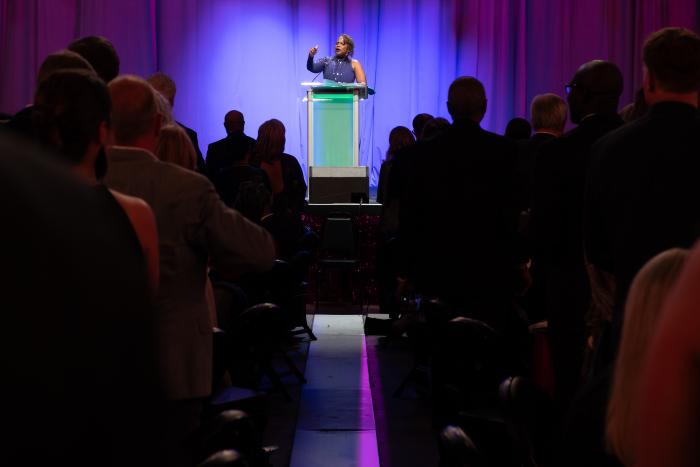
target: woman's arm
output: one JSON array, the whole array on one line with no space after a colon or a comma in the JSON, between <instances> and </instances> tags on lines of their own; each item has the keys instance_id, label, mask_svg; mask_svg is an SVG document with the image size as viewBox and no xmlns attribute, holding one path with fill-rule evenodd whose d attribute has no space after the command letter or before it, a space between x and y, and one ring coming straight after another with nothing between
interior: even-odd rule
<instances>
[{"instance_id":1,"label":"woman's arm","mask_svg":"<svg viewBox=\"0 0 700 467\"><path fill-rule=\"evenodd\" d=\"M355 72L356 82L359 84L367 84L366 81L366 77L363 69L359 61L354 59L353 58L352 63L353 71Z\"/></svg>"},{"instance_id":2,"label":"woman's arm","mask_svg":"<svg viewBox=\"0 0 700 467\"><path fill-rule=\"evenodd\" d=\"M307 70L314 73L318 73L324 70L325 65L324 61L315 62L314 57L317 52L318 48L317 46L310 49L307 61Z\"/></svg>"},{"instance_id":3,"label":"woman's arm","mask_svg":"<svg viewBox=\"0 0 700 467\"><path fill-rule=\"evenodd\" d=\"M141 199L126 195L113 190L109 190L122 207L129 219L140 243L144 254L150 289L154 297L156 296L159 284L159 245L156 222L154 214L149 205Z\"/></svg>"}]
</instances>

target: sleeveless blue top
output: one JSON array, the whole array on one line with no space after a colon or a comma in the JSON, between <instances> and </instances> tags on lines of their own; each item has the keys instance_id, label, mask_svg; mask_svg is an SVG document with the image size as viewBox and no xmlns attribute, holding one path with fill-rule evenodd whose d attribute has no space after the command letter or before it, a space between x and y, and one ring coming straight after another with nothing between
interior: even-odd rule
<instances>
[{"instance_id":1,"label":"sleeveless blue top","mask_svg":"<svg viewBox=\"0 0 700 467\"><path fill-rule=\"evenodd\" d=\"M342 58L330 57L323 58L315 63L313 57L309 54L307 62L307 69L315 74L323 71L323 78L341 83L354 83L356 78L352 65L351 57Z\"/></svg>"}]
</instances>

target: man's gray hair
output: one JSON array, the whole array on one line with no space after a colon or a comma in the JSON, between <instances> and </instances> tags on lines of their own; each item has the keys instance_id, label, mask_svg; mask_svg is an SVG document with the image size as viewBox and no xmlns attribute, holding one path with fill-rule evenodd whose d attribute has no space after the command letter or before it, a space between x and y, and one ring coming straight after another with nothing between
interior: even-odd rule
<instances>
[{"instance_id":1,"label":"man's gray hair","mask_svg":"<svg viewBox=\"0 0 700 467\"><path fill-rule=\"evenodd\" d=\"M531 104L531 122L535 131L544 130L551 130L559 132L563 131L566 124L568 109L567 103L559 96L555 94L549 93L535 96Z\"/></svg>"}]
</instances>

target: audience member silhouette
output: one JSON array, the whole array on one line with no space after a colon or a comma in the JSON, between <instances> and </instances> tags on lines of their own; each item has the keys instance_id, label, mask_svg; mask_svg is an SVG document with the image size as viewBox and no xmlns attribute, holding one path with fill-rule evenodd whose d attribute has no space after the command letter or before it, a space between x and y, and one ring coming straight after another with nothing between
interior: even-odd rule
<instances>
[{"instance_id":1,"label":"audience member silhouette","mask_svg":"<svg viewBox=\"0 0 700 467\"><path fill-rule=\"evenodd\" d=\"M526 210L531 207L532 187L537 156L542 145L562 134L567 121L568 107L565 101L557 95L549 93L535 96L532 101L530 111L532 124L534 131L531 137L518 143L518 176L523 186L521 210Z\"/></svg>"},{"instance_id":2,"label":"audience member silhouette","mask_svg":"<svg viewBox=\"0 0 700 467\"><path fill-rule=\"evenodd\" d=\"M530 138L532 131L532 127L528 121L525 118L517 117L510 120L507 125L505 131L504 136L505 136L515 141L521 140L525 140Z\"/></svg>"},{"instance_id":3,"label":"audience member silhouette","mask_svg":"<svg viewBox=\"0 0 700 467\"><path fill-rule=\"evenodd\" d=\"M420 141L423 137L423 131L425 124L429 121L433 119L432 115L425 113L420 113L415 116L412 122L413 132L416 141Z\"/></svg>"},{"instance_id":4,"label":"audience member silhouette","mask_svg":"<svg viewBox=\"0 0 700 467\"><path fill-rule=\"evenodd\" d=\"M700 437L700 385L698 380L700 356L700 321L698 312L700 271L700 246L696 244L689 257L675 287L667 299L654 336L647 353L646 362L641 372L641 390L632 414L636 422L632 427L634 465L642 467L665 465L677 467L696 466L700 457L700 447L697 442Z\"/></svg>"},{"instance_id":5,"label":"audience member silhouette","mask_svg":"<svg viewBox=\"0 0 700 467\"><path fill-rule=\"evenodd\" d=\"M401 212L400 204L409 196L409 187L415 171L420 169L416 164L417 155L423 149L424 141L428 141L441 135L443 131L450 127L450 123L445 118L437 117L420 123L421 127L421 138L416 139L416 144L412 144L396 152L400 154L393 159L392 169L387 178L388 187L382 200L394 214L391 216L393 224L386 229L387 236L396 234L400 231ZM407 276L406 265L399 253L404 249L404 239L396 237L394 241L396 254L390 254L398 263L393 265L402 276ZM414 120L414 128L417 120L423 119L429 114L419 114Z\"/></svg>"},{"instance_id":6,"label":"audience member silhouette","mask_svg":"<svg viewBox=\"0 0 700 467\"><path fill-rule=\"evenodd\" d=\"M634 427L638 422L633 414L636 396L639 391L641 372L645 362L648 349L657 327L664 303L679 275L688 254L687 250L674 249L661 253L648 262L635 277L626 308L625 340L615 365L611 365L584 385L573 401L566 422L562 444L559 450L557 466L605 466L636 465L632 462Z\"/></svg>"},{"instance_id":7,"label":"audience member silhouette","mask_svg":"<svg viewBox=\"0 0 700 467\"><path fill-rule=\"evenodd\" d=\"M518 141L518 161L517 165L519 186L519 209L521 213L519 229L522 235L524 246L529 257L533 259L529 272L533 283L519 302L532 321L541 321L546 319L545 285L546 275L541 274L540 264L542 259L533 256L532 236L529 230L530 210L532 205L534 172L538 156L541 146L562 134L567 121L568 107L565 101L557 95L549 93L535 96L531 104L531 121L535 132L530 139Z\"/></svg>"},{"instance_id":8,"label":"audience member silhouette","mask_svg":"<svg viewBox=\"0 0 700 467\"><path fill-rule=\"evenodd\" d=\"M613 286L607 288L615 291L610 348L615 349L623 314L625 298L632 279L643 264L660 251L675 247L690 248L700 233L700 185L696 184L695 175L700 169L700 115L697 108L700 85L700 37L691 31L680 28L665 28L651 35L645 43L643 50L645 69L643 82L645 98L650 107L648 115L628 124L604 138L594 147L592 163L588 173L584 227L585 250L594 278L606 275L613 278Z\"/></svg>"},{"instance_id":9,"label":"audience member silhouette","mask_svg":"<svg viewBox=\"0 0 700 467\"><path fill-rule=\"evenodd\" d=\"M106 38L99 36L87 36L76 40L69 44L67 49L80 55L87 60L100 78L106 83L108 83L119 75L120 65L120 59L112 43Z\"/></svg>"},{"instance_id":10,"label":"audience member silhouette","mask_svg":"<svg viewBox=\"0 0 700 467\"><path fill-rule=\"evenodd\" d=\"M185 131L181 126L174 124L169 124L161 128L155 153L159 160L177 165L192 171L196 171L196 153L189 137Z\"/></svg>"},{"instance_id":11,"label":"audience member silhouette","mask_svg":"<svg viewBox=\"0 0 700 467\"><path fill-rule=\"evenodd\" d=\"M613 452L624 465L636 465L637 460L634 435L638 419L634 411L640 389L642 372L647 362L647 354L661 319L663 306L678 279L689 254L688 250L675 248L658 254L643 266L633 280L625 306L625 315L619 352L615 364L613 383L607 410L607 422L606 431L609 444Z\"/></svg>"},{"instance_id":12,"label":"audience member silhouette","mask_svg":"<svg viewBox=\"0 0 700 467\"><path fill-rule=\"evenodd\" d=\"M381 237L377 252L377 265L378 291L380 298L380 309L383 313L387 313L393 318L397 317L396 280L398 272L398 266L395 260L394 238L398 231L399 201L397 197L391 197L389 185L392 169L396 156L403 149L415 144L415 139L411 130L401 125L391 130L389 137L389 147L386 158L381 167L377 192L377 202L382 203L380 222Z\"/></svg>"},{"instance_id":13,"label":"audience member silhouette","mask_svg":"<svg viewBox=\"0 0 700 467\"><path fill-rule=\"evenodd\" d=\"M403 126L399 126L392 129L389 136L389 147L384 161L381 166L377 192L377 202L381 203L388 198L388 181L394 159L398 151L416 142L411 130Z\"/></svg>"},{"instance_id":14,"label":"audience member silhouette","mask_svg":"<svg viewBox=\"0 0 700 467\"><path fill-rule=\"evenodd\" d=\"M450 124L448 120L444 118L440 117L436 117L426 122L423 128L422 135L422 140L428 140L438 136L445 130L449 128Z\"/></svg>"},{"instance_id":15,"label":"audience member silhouette","mask_svg":"<svg viewBox=\"0 0 700 467\"><path fill-rule=\"evenodd\" d=\"M448 95L448 109L454 123L443 135L421 145L414 165L421 170L415 170L407 192L411 196L401 201L399 235L406 239L404 254L411 259L417 291L429 297L439 297L463 314L486 322L501 331L508 325L513 283L512 274L519 264L514 245L517 212L515 199L515 142L484 130L480 127L487 105L484 87L476 78L460 77L451 84Z\"/></svg>"},{"instance_id":16,"label":"audience member silhouette","mask_svg":"<svg viewBox=\"0 0 700 467\"><path fill-rule=\"evenodd\" d=\"M224 122L227 137L210 144L208 148L206 161L207 173L211 180L215 180L220 171L234 165L247 158L252 151L256 140L244 134L245 122L243 114L236 110L231 110L225 115Z\"/></svg>"},{"instance_id":17,"label":"audience member silhouette","mask_svg":"<svg viewBox=\"0 0 700 467\"><path fill-rule=\"evenodd\" d=\"M54 163L55 157L6 135L0 139L0 205L13 227L0 230L2 265L0 296L5 331L1 340L3 377L2 385L4 438L0 458L1 465L57 465L92 466L96 463L118 466L156 466L156 446L152 445L153 433L160 431L161 388L155 378L154 327L146 270L140 244L128 219L119 205Z\"/></svg>"},{"instance_id":18,"label":"audience member silhouette","mask_svg":"<svg viewBox=\"0 0 700 467\"><path fill-rule=\"evenodd\" d=\"M155 90L154 95L156 102L156 107L158 112L161 116L161 124L163 127L169 125L174 124L174 121L172 113L172 108L169 102L165 96L159 92Z\"/></svg>"},{"instance_id":19,"label":"audience member silhouette","mask_svg":"<svg viewBox=\"0 0 700 467\"><path fill-rule=\"evenodd\" d=\"M45 58L40 67L37 76L37 87L52 73L59 70L78 69L87 70L94 73L94 69L83 57L76 53L68 50L61 50L50 54ZM19 135L29 139L35 138L33 123L33 115L34 105L30 104L13 116L7 123L5 127Z\"/></svg>"},{"instance_id":20,"label":"audience member silhouette","mask_svg":"<svg viewBox=\"0 0 700 467\"><path fill-rule=\"evenodd\" d=\"M174 107L177 88L175 83L170 76L162 72L156 72L148 78L148 81L154 89L164 96L170 104L171 112ZM193 129L189 128L177 121L174 122L184 129L191 141L196 153L197 163L197 168L200 172L205 173L205 162L202 156L199 146L197 133Z\"/></svg>"},{"instance_id":21,"label":"audience member silhouette","mask_svg":"<svg viewBox=\"0 0 700 467\"><path fill-rule=\"evenodd\" d=\"M180 167L158 161L154 155L161 126L155 104L153 88L145 81L134 76L121 76L109 84L112 101L112 140L115 145L108 149L109 169L105 182L108 186L141 198L150 204L156 216L161 254L161 279L157 304L157 352L160 377L170 404L166 426L165 441L171 448L194 430L201 415L202 399L211 394L212 368L212 327L205 297L205 287L208 263L226 280L234 280L243 273L269 270L273 265L275 254L273 241L268 233L222 203L211 184L205 177ZM175 463L179 457L186 462L186 452L169 449Z\"/></svg>"},{"instance_id":22,"label":"audience member silhouette","mask_svg":"<svg viewBox=\"0 0 700 467\"><path fill-rule=\"evenodd\" d=\"M97 180L96 163L106 141L110 119L111 101L105 84L92 71L78 70L56 71L42 81L35 96L34 125L38 140L53 148L62 161L71 167L77 175L104 197L106 203L111 202L121 207L131 223L140 243L148 273L149 285L154 296L157 292L159 280L159 248L155 220L152 210L143 200L122 194L113 190L109 190Z\"/></svg>"},{"instance_id":23,"label":"audience member silhouette","mask_svg":"<svg viewBox=\"0 0 700 467\"><path fill-rule=\"evenodd\" d=\"M252 161L254 165L265 171L269 180L273 197L273 211L280 216L285 217L296 223L300 224L300 214L305 204L306 184L301 167L296 158L284 152L286 141L284 124L280 121L273 119L265 122L259 128L257 141L254 149Z\"/></svg>"},{"instance_id":24,"label":"audience member silhouette","mask_svg":"<svg viewBox=\"0 0 700 467\"><path fill-rule=\"evenodd\" d=\"M579 126L541 146L536 162L530 227L537 267L544 286L545 302L555 377L555 393L560 414L565 413L567 405L580 383L586 337L585 317L589 307L591 294L584 259L582 232L583 196L591 145L603 135L622 125L622 121L617 113L618 103L623 87L622 74L616 65L605 61L596 60L582 65L567 86L571 121Z\"/></svg>"}]
</instances>

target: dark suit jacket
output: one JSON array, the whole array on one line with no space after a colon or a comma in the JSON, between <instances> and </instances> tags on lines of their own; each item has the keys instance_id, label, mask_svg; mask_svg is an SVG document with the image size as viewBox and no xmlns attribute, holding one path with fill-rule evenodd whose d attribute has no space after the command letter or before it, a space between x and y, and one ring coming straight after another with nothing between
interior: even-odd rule
<instances>
[{"instance_id":1,"label":"dark suit jacket","mask_svg":"<svg viewBox=\"0 0 700 467\"><path fill-rule=\"evenodd\" d=\"M622 125L622 121L616 113L592 115L584 119L579 126L561 136L541 146L536 164L530 227L534 248L534 260L537 264L538 278L544 282L544 295L545 313L549 321L554 363L559 395L562 399L567 400L572 397L578 383L586 335L585 316L589 306L591 293L584 260L582 229L584 188L591 147L599 138Z\"/></svg>"},{"instance_id":2,"label":"dark suit jacket","mask_svg":"<svg viewBox=\"0 0 700 467\"><path fill-rule=\"evenodd\" d=\"M700 184L697 177L700 172L700 115L696 108L680 103L666 102L655 105L646 116L628 124L600 140L593 150L593 162L590 168L586 193L584 236L588 260L598 268L613 274L617 284L617 298L615 319L619 329L624 303L630 283L637 272L654 255L673 247L690 247L700 235Z\"/></svg>"},{"instance_id":3,"label":"dark suit jacket","mask_svg":"<svg viewBox=\"0 0 700 467\"><path fill-rule=\"evenodd\" d=\"M3 317L3 330L0 340L2 423L5 428L0 456L0 465L63 465L88 466L97 464L117 466L154 465L146 450L153 450L154 421L159 419L158 404L163 398L155 376L154 311L150 301L144 259L139 242L123 209L105 189L87 186L67 174L64 167L53 166L48 160L56 158L39 149L19 144L6 135L0 135L0 206L8 222L0 232L0 304Z\"/></svg>"},{"instance_id":4,"label":"dark suit jacket","mask_svg":"<svg viewBox=\"0 0 700 467\"><path fill-rule=\"evenodd\" d=\"M205 173L206 167L198 142L198 136L196 132L179 122L175 122L185 130L193 145L196 153L197 159L197 170L201 173Z\"/></svg>"},{"instance_id":5,"label":"dark suit jacket","mask_svg":"<svg viewBox=\"0 0 700 467\"><path fill-rule=\"evenodd\" d=\"M228 134L227 137L213 143L208 146L206 161L206 166L207 174L213 181L220 171L244 159L245 155L251 151L254 146L256 141L243 133Z\"/></svg>"},{"instance_id":6,"label":"dark suit jacket","mask_svg":"<svg viewBox=\"0 0 700 467\"><path fill-rule=\"evenodd\" d=\"M425 293L458 302L466 297L486 297L508 288L510 270L516 262L514 244L517 215L515 199L515 168L516 146L511 140L484 130L472 121L457 121L442 136L419 146L416 155L414 177L407 192L410 196L401 205L401 235L407 239L408 250L414 254L414 268L417 287Z\"/></svg>"},{"instance_id":7,"label":"dark suit jacket","mask_svg":"<svg viewBox=\"0 0 700 467\"><path fill-rule=\"evenodd\" d=\"M518 153L517 160L518 180L521 187L521 193L519 194L520 202L520 210L524 211L531 207L532 201L532 186L534 177L536 161L540 148L543 144L554 139L554 135L546 133L535 133L530 139L518 141Z\"/></svg>"},{"instance_id":8,"label":"dark suit jacket","mask_svg":"<svg viewBox=\"0 0 700 467\"><path fill-rule=\"evenodd\" d=\"M535 169L531 221L531 229L538 257L562 267L583 267L582 219L585 182L590 150L594 142L607 133L621 126L623 122L617 114L609 115L593 115L584 119L579 126L546 144L540 147Z\"/></svg>"},{"instance_id":9,"label":"dark suit jacket","mask_svg":"<svg viewBox=\"0 0 700 467\"><path fill-rule=\"evenodd\" d=\"M152 207L156 218L160 249L160 283L157 304L157 353L160 373L169 398L175 400L210 396L212 375L212 326L205 298L205 283L209 264L228 280L235 280L241 273L266 271L272 267L275 257L273 240L267 232L223 204L210 181L203 176L175 165L158 161L150 152L141 149L115 146L108 149L109 167L105 182L109 187L144 200Z\"/></svg>"}]
</instances>

